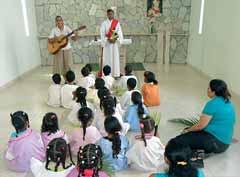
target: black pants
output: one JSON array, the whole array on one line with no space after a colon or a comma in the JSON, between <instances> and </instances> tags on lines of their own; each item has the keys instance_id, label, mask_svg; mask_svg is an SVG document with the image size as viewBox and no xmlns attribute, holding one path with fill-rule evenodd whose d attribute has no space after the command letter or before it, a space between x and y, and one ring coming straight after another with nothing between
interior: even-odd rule
<instances>
[{"instance_id":1,"label":"black pants","mask_svg":"<svg viewBox=\"0 0 240 177\"><path fill-rule=\"evenodd\" d=\"M209 133L205 131L199 131L195 132L190 132L177 136L176 138L182 142L189 145L190 146L192 150L198 150L200 149L205 151L205 153L221 153L225 151L226 151L229 146L229 145L223 143Z\"/></svg>"}]
</instances>

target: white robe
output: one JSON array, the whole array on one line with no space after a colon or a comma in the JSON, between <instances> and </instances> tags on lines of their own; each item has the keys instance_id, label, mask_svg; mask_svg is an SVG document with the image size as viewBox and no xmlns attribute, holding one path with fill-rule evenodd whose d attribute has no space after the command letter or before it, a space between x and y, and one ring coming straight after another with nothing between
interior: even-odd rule
<instances>
[{"instance_id":1,"label":"white robe","mask_svg":"<svg viewBox=\"0 0 240 177\"><path fill-rule=\"evenodd\" d=\"M61 105L61 87L63 87L59 84L53 84L49 87L48 91L48 95L47 104L50 106L56 107L60 107Z\"/></svg>"},{"instance_id":2,"label":"white robe","mask_svg":"<svg viewBox=\"0 0 240 177\"><path fill-rule=\"evenodd\" d=\"M111 67L112 71L112 73L111 73L113 77L119 77L120 75L120 60L119 47L123 40L123 36L120 24L118 21L118 23L115 30L119 37L117 41L113 44L109 43L107 38L106 35L108 32L111 26L112 21L111 21L108 19L102 23L100 30L101 38L101 39L103 50L103 68L105 65L109 65Z\"/></svg>"}]
</instances>

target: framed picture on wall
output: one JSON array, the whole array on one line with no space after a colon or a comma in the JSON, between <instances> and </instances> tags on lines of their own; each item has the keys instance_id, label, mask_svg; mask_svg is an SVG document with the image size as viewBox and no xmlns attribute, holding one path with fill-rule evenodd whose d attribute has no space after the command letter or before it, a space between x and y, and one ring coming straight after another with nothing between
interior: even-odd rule
<instances>
[{"instance_id":1,"label":"framed picture on wall","mask_svg":"<svg viewBox=\"0 0 240 177\"><path fill-rule=\"evenodd\" d=\"M150 17L160 16L161 15L163 11L162 8L163 10L162 5L162 1L164 0L147 0L147 16Z\"/></svg>"}]
</instances>

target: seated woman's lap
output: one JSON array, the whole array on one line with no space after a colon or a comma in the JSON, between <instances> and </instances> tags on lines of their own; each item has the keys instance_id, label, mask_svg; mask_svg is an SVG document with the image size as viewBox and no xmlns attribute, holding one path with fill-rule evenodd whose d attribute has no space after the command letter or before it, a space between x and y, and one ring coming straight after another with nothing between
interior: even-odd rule
<instances>
[{"instance_id":1,"label":"seated woman's lap","mask_svg":"<svg viewBox=\"0 0 240 177\"><path fill-rule=\"evenodd\" d=\"M226 151L229 146L223 143L217 139L212 135L209 133L205 131L198 131L196 132L190 132L180 135L176 137L178 140L187 144L191 147L192 150L198 150L200 149L205 151L205 153L221 153L225 151Z\"/></svg>"}]
</instances>

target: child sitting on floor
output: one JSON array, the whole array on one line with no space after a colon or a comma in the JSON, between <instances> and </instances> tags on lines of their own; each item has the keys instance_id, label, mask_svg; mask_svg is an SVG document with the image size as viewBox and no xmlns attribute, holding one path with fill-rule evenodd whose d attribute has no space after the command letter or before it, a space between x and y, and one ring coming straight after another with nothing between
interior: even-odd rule
<instances>
[{"instance_id":1,"label":"child sitting on floor","mask_svg":"<svg viewBox=\"0 0 240 177\"><path fill-rule=\"evenodd\" d=\"M190 161L192 154L191 148L176 139L173 139L169 141L165 149L164 158L165 162L169 165L169 168L167 172L165 173L156 173L151 175L150 177L173 177L171 176L178 177L204 177L204 173L191 165Z\"/></svg>"},{"instance_id":2,"label":"child sitting on floor","mask_svg":"<svg viewBox=\"0 0 240 177\"><path fill-rule=\"evenodd\" d=\"M137 135L133 138L135 139L133 145L127 153L128 160L131 167L132 168L139 170L146 171L155 171L157 170L164 165L164 147L159 138L153 135L156 134L155 129L155 123L154 121L150 116L140 120L141 135Z\"/></svg>"},{"instance_id":3,"label":"child sitting on floor","mask_svg":"<svg viewBox=\"0 0 240 177\"><path fill-rule=\"evenodd\" d=\"M83 107L82 109L81 107L78 113L78 119L81 125L81 128L78 128L74 129L70 138L70 141L71 149L74 155L77 155L77 153L79 149L80 146L83 146L90 143L95 143L102 137L100 133L96 127L92 126L93 119L93 113L91 109L87 107Z\"/></svg>"},{"instance_id":4,"label":"child sitting on floor","mask_svg":"<svg viewBox=\"0 0 240 177\"><path fill-rule=\"evenodd\" d=\"M80 108L84 107L88 107L92 109L93 110L94 108L92 104L86 101L87 91L86 89L82 87L79 87L73 92L74 96L74 100L76 100L76 102L73 106L72 110L71 111L68 115L67 118L72 124L77 125L79 124L78 116L78 112Z\"/></svg>"},{"instance_id":5,"label":"child sitting on floor","mask_svg":"<svg viewBox=\"0 0 240 177\"><path fill-rule=\"evenodd\" d=\"M135 79L133 78L129 78L127 81L127 85L128 89L122 96L120 99L120 103L123 110L126 111L131 104L132 104L131 97L131 96L134 91L138 91L139 90L135 90L136 86L136 82L137 83Z\"/></svg>"},{"instance_id":6,"label":"child sitting on floor","mask_svg":"<svg viewBox=\"0 0 240 177\"><path fill-rule=\"evenodd\" d=\"M121 76L120 80L116 83L116 87L119 87L124 89L128 89L128 87L127 83L128 79L132 78L136 80L136 86L135 86L137 89L137 82L138 84L137 78L136 76L132 74L132 67L130 65L126 65L125 68L125 75L123 76Z\"/></svg>"},{"instance_id":7,"label":"child sitting on floor","mask_svg":"<svg viewBox=\"0 0 240 177\"><path fill-rule=\"evenodd\" d=\"M12 126L13 125L16 131L12 133L10 138L6 152L4 156L4 160L6 161L7 167L11 170L18 172L28 172L30 169L30 161L32 157L33 157L41 161L45 160L45 155L43 143L40 134L33 130L29 128L29 121L27 113L26 113L22 111L18 111L10 115L11 117Z\"/></svg>"},{"instance_id":8,"label":"child sitting on floor","mask_svg":"<svg viewBox=\"0 0 240 177\"><path fill-rule=\"evenodd\" d=\"M117 118L113 117L107 117L105 120L104 124L106 132L107 132L107 136L100 139L97 144L100 146L103 152L103 161L104 161L110 164L114 170L118 171L126 169L128 166L128 161L126 155L127 150L129 149L129 145L128 141L126 137L120 133L122 128Z\"/></svg>"},{"instance_id":9,"label":"child sitting on floor","mask_svg":"<svg viewBox=\"0 0 240 177\"><path fill-rule=\"evenodd\" d=\"M113 77L111 75L111 67L108 65L107 65L103 67L103 70L104 76L102 77L105 82L105 86L109 89L111 90L114 84L114 80L115 81Z\"/></svg>"},{"instance_id":10,"label":"child sitting on floor","mask_svg":"<svg viewBox=\"0 0 240 177\"><path fill-rule=\"evenodd\" d=\"M160 96L158 82L155 78L155 74L153 72L147 71L144 74L144 82L145 82L142 87L142 93L144 101L144 104L149 107L152 106L159 106L160 104Z\"/></svg>"},{"instance_id":11,"label":"child sitting on floor","mask_svg":"<svg viewBox=\"0 0 240 177\"><path fill-rule=\"evenodd\" d=\"M51 85L48 90L48 97L47 104L50 106L56 107L60 107L61 105L61 78L60 74L55 74L52 76L52 80L54 84Z\"/></svg>"},{"instance_id":12,"label":"child sitting on floor","mask_svg":"<svg viewBox=\"0 0 240 177\"><path fill-rule=\"evenodd\" d=\"M73 97L73 93L77 88L78 86L74 84L75 78L75 73L71 70L67 72L65 77L66 79L67 84L64 85L61 90L61 102L63 107L68 109L72 109L73 106L75 102L74 103Z\"/></svg>"},{"instance_id":13,"label":"child sitting on floor","mask_svg":"<svg viewBox=\"0 0 240 177\"><path fill-rule=\"evenodd\" d=\"M88 75L90 74L88 67L84 67L81 69L81 73L83 77L80 78L78 82L78 85L87 89L88 89L94 86L95 82L95 79L91 77L93 76Z\"/></svg>"},{"instance_id":14,"label":"child sitting on floor","mask_svg":"<svg viewBox=\"0 0 240 177\"><path fill-rule=\"evenodd\" d=\"M52 140L56 138L64 138L68 144L68 138L64 131L63 131L59 129L58 118L56 114L51 112L48 113L47 112L43 118L41 130L41 135L45 150L46 150L48 143Z\"/></svg>"},{"instance_id":15,"label":"child sitting on floor","mask_svg":"<svg viewBox=\"0 0 240 177\"><path fill-rule=\"evenodd\" d=\"M66 176L69 177L109 177L107 173L103 171L102 170L103 163L102 162L102 157L103 155L100 146L93 144L89 144L87 145L79 148L78 154L78 158L77 167L76 167Z\"/></svg>"},{"instance_id":16,"label":"child sitting on floor","mask_svg":"<svg viewBox=\"0 0 240 177\"><path fill-rule=\"evenodd\" d=\"M97 93L99 89L103 89L105 86L105 81L101 78L96 78L94 86L94 88L92 88L88 89L87 97L87 101L88 100L95 105L99 105L100 102L99 101Z\"/></svg>"},{"instance_id":17,"label":"child sitting on floor","mask_svg":"<svg viewBox=\"0 0 240 177\"><path fill-rule=\"evenodd\" d=\"M42 162L34 158L31 159L31 170L34 176L35 177L65 177L75 168L74 163L72 160L72 158L69 146L65 140L61 138L56 138L49 142L49 143L47 147L46 156L46 162ZM69 152L70 159L71 163L67 166L66 164L67 152Z\"/></svg>"},{"instance_id":18,"label":"child sitting on floor","mask_svg":"<svg viewBox=\"0 0 240 177\"><path fill-rule=\"evenodd\" d=\"M93 78L95 81L96 77L92 72L92 68L91 64L86 64L85 67L88 68L89 72L89 76Z\"/></svg>"},{"instance_id":19,"label":"child sitting on floor","mask_svg":"<svg viewBox=\"0 0 240 177\"><path fill-rule=\"evenodd\" d=\"M142 95L138 91L134 91L132 94L131 99L133 104L129 106L127 112L126 112L124 117L124 121L130 124L130 131L133 132L140 132L140 120L144 118L144 116L148 115L149 113L148 109L146 107L143 103L142 100Z\"/></svg>"}]
</instances>

